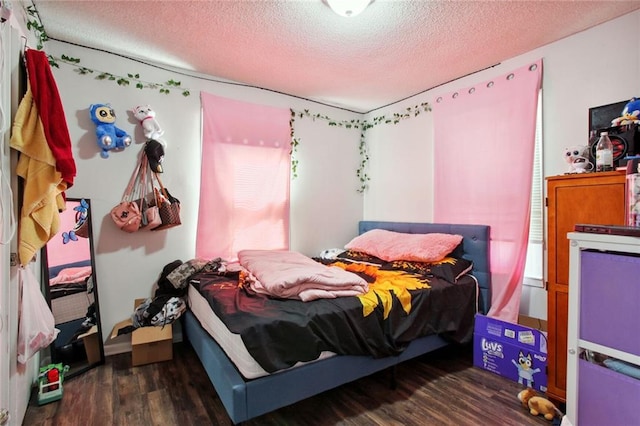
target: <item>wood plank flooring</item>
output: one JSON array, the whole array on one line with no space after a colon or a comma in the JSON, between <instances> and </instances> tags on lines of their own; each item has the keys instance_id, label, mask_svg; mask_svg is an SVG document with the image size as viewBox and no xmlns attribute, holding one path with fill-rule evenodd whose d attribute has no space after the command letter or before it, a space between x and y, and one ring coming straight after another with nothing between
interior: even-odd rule
<instances>
[{"instance_id":1,"label":"wood plank flooring","mask_svg":"<svg viewBox=\"0 0 640 426\"><path fill-rule=\"evenodd\" d=\"M390 372L384 372L353 382L292 405L243 423L247 426L268 425L288 426L361 425L407 426L442 425L470 426L481 425L552 425L545 418L532 416L521 405L516 396L522 386L494 374L473 367L471 346L444 349L402 364L397 369L397 389L390 389ZM195 353L188 343L175 343L173 361L132 368L130 353L108 357L106 363L64 383L64 394L62 400L38 407L34 397L25 416L23 425L58 425L62 426L91 425L232 425Z\"/></svg>"}]
</instances>

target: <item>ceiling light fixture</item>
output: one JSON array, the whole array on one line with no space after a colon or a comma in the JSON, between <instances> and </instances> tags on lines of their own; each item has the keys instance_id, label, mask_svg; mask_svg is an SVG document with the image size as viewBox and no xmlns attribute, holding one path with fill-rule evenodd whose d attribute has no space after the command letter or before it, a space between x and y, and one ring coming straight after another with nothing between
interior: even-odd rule
<instances>
[{"instance_id":1,"label":"ceiling light fixture","mask_svg":"<svg viewBox=\"0 0 640 426\"><path fill-rule=\"evenodd\" d=\"M331 9L336 13L341 16L348 17L354 17L364 11L368 5L373 1L371 0L326 0Z\"/></svg>"}]
</instances>

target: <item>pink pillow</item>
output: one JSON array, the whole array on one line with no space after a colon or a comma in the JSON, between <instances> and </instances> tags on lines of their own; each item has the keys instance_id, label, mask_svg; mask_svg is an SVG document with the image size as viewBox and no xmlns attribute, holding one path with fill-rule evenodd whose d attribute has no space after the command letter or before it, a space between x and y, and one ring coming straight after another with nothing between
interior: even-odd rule
<instances>
[{"instance_id":1,"label":"pink pillow","mask_svg":"<svg viewBox=\"0 0 640 426\"><path fill-rule=\"evenodd\" d=\"M366 232L350 241L344 248L366 253L386 261L393 261L400 260L426 262L436 262L441 260L449 254L459 245L463 238L461 235L440 233L420 234L399 233L380 229L375 229Z\"/></svg>"}]
</instances>

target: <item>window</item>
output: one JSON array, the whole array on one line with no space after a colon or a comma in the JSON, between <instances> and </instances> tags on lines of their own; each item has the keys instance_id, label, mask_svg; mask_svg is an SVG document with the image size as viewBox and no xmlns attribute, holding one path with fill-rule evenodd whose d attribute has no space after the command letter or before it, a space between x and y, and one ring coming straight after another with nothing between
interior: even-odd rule
<instances>
[{"instance_id":1,"label":"window","mask_svg":"<svg viewBox=\"0 0 640 426\"><path fill-rule=\"evenodd\" d=\"M199 214L196 243L196 257L208 259L219 257L231 261L236 260L238 251L245 249L287 249L289 245L289 191L290 169L290 110L242 102L201 93L203 121L201 187Z\"/></svg>"},{"instance_id":2,"label":"window","mask_svg":"<svg viewBox=\"0 0 640 426\"><path fill-rule=\"evenodd\" d=\"M543 287L543 255L544 233L544 194L543 187L544 179L542 159L543 147L542 134L542 89L539 94L536 125L535 145L533 175L531 195L531 210L529 234L529 242L528 246L524 277L524 284L539 287Z\"/></svg>"}]
</instances>

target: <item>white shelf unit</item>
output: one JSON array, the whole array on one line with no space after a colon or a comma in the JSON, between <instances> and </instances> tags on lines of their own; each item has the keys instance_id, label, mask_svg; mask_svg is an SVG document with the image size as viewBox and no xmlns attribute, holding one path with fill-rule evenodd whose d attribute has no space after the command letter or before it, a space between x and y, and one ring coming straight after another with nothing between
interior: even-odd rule
<instances>
[{"instance_id":1,"label":"white shelf unit","mask_svg":"<svg viewBox=\"0 0 640 426\"><path fill-rule=\"evenodd\" d=\"M575 426L606 424L627 424L631 419L634 424L640 424L640 415L636 412L640 401L640 380L631 377L581 359L579 354L587 350L630 363L640 367L640 237L635 237L571 232L566 235L570 241L570 252L567 373L567 418Z\"/></svg>"}]
</instances>

